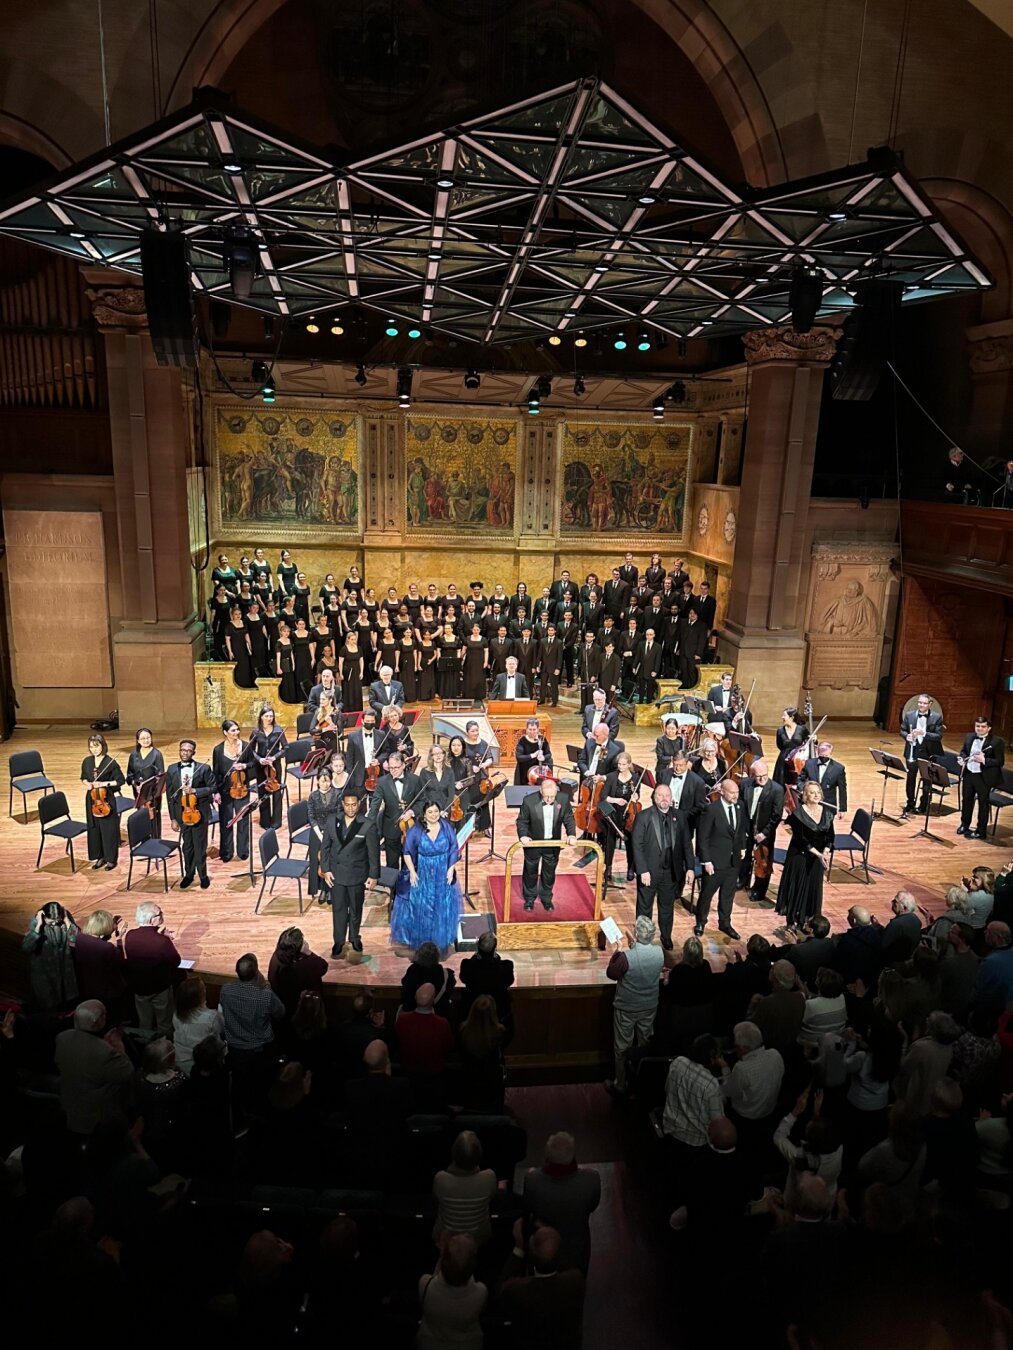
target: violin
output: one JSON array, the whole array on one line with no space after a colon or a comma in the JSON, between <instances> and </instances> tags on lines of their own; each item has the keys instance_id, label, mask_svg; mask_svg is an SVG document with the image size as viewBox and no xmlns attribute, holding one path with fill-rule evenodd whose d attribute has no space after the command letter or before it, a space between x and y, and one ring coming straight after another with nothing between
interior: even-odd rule
<instances>
[{"instance_id":1,"label":"violin","mask_svg":"<svg viewBox=\"0 0 1013 1350\"><path fill-rule=\"evenodd\" d=\"M369 793L375 792L381 772L380 764L374 760L366 767L364 782L365 790Z\"/></svg>"},{"instance_id":2,"label":"violin","mask_svg":"<svg viewBox=\"0 0 1013 1350\"><path fill-rule=\"evenodd\" d=\"M464 819L464 811L460 799L460 794L456 794L451 803L447 813L447 818L451 824L458 824Z\"/></svg>"},{"instance_id":3,"label":"violin","mask_svg":"<svg viewBox=\"0 0 1013 1350\"><path fill-rule=\"evenodd\" d=\"M480 793L485 796L495 791L501 786L507 783L507 777L502 772L490 773L488 769L481 769L479 773L478 788Z\"/></svg>"},{"instance_id":4,"label":"violin","mask_svg":"<svg viewBox=\"0 0 1013 1350\"><path fill-rule=\"evenodd\" d=\"M108 817L111 813L111 806L107 798L107 789L103 787L93 787L90 792L91 804L91 813L93 817L100 818Z\"/></svg>"},{"instance_id":5,"label":"violin","mask_svg":"<svg viewBox=\"0 0 1013 1350\"><path fill-rule=\"evenodd\" d=\"M600 802L605 782L604 777L586 777L579 789L577 803L574 807L574 818L577 828L586 834L598 834L602 828L602 820L600 812Z\"/></svg>"},{"instance_id":6,"label":"violin","mask_svg":"<svg viewBox=\"0 0 1013 1350\"><path fill-rule=\"evenodd\" d=\"M191 789L182 791L180 800L182 823L190 826L199 824L201 820L201 815L198 805L198 800L195 792Z\"/></svg>"},{"instance_id":7,"label":"violin","mask_svg":"<svg viewBox=\"0 0 1013 1350\"><path fill-rule=\"evenodd\" d=\"M230 772L229 797L234 800L244 799L248 796L247 775L245 766L234 766Z\"/></svg>"},{"instance_id":8,"label":"violin","mask_svg":"<svg viewBox=\"0 0 1013 1350\"><path fill-rule=\"evenodd\" d=\"M272 794L282 790L282 784L280 780L276 764L272 763L264 766L264 777L261 782L260 787L260 791L265 793Z\"/></svg>"},{"instance_id":9,"label":"violin","mask_svg":"<svg viewBox=\"0 0 1013 1350\"><path fill-rule=\"evenodd\" d=\"M637 798L632 798L625 809L624 818L624 827L627 833L632 832L637 817L642 809L642 802Z\"/></svg>"},{"instance_id":10,"label":"violin","mask_svg":"<svg viewBox=\"0 0 1013 1350\"><path fill-rule=\"evenodd\" d=\"M756 880L766 880L771 875L773 863L772 848L768 842L755 844L753 856L753 872Z\"/></svg>"}]
</instances>

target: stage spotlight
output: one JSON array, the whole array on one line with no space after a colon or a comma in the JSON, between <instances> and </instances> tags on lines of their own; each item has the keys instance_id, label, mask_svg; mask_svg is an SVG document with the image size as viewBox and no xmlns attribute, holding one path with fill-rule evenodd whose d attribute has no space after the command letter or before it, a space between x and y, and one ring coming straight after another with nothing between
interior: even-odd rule
<instances>
[{"instance_id":1,"label":"stage spotlight","mask_svg":"<svg viewBox=\"0 0 1013 1350\"><path fill-rule=\"evenodd\" d=\"M578 374L575 378L573 388L573 392L575 396L580 397L586 393L586 388L583 376Z\"/></svg>"},{"instance_id":2,"label":"stage spotlight","mask_svg":"<svg viewBox=\"0 0 1013 1350\"><path fill-rule=\"evenodd\" d=\"M270 388L265 388L261 390L262 403L267 404L273 404L275 401L275 391Z\"/></svg>"},{"instance_id":3,"label":"stage spotlight","mask_svg":"<svg viewBox=\"0 0 1013 1350\"><path fill-rule=\"evenodd\" d=\"M392 318L389 318L386 323L385 332L386 336L394 338L398 336L400 331L398 321Z\"/></svg>"},{"instance_id":4,"label":"stage spotlight","mask_svg":"<svg viewBox=\"0 0 1013 1350\"><path fill-rule=\"evenodd\" d=\"M615 337L613 341L613 346L615 350L622 351L626 350L627 346L627 340L624 332L620 331Z\"/></svg>"},{"instance_id":5,"label":"stage spotlight","mask_svg":"<svg viewBox=\"0 0 1013 1350\"><path fill-rule=\"evenodd\" d=\"M436 186L441 189L446 190L452 189L455 185L455 181L453 177L448 174L442 173L436 178Z\"/></svg>"},{"instance_id":6,"label":"stage spotlight","mask_svg":"<svg viewBox=\"0 0 1013 1350\"><path fill-rule=\"evenodd\" d=\"M366 385L368 381L368 377L363 363L359 363L354 379L357 385L361 387Z\"/></svg>"},{"instance_id":7,"label":"stage spotlight","mask_svg":"<svg viewBox=\"0 0 1013 1350\"><path fill-rule=\"evenodd\" d=\"M667 392L667 398L674 404L681 404L685 403L687 396L687 392L685 384L679 380L672 384Z\"/></svg>"},{"instance_id":8,"label":"stage spotlight","mask_svg":"<svg viewBox=\"0 0 1013 1350\"><path fill-rule=\"evenodd\" d=\"M339 319L335 319L332 323L330 329L330 333L335 336L339 336L343 335L345 330Z\"/></svg>"},{"instance_id":9,"label":"stage spotlight","mask_svg":"<svg viewBox=\"0 0 1013 1350\"><path fill-rule=\"evenodd\" d=\"M226 174L234 176L239 175L243 172L243 165L236 160L229 159L224 161L222 165L222 169Z\"/></svg>"},{"instance_id":10,"label":"stage spotlight","mask_svg":"<svg viewBox=\"0 0 1013 1350\"><path fill-rule=\"evenodd\" d=\"M639 205L648 206L655 203L657 199L656 195L651 191L645 191L638 196L637 200Z\"/></svg>"},{"instance_id":11,"label":"stage spotlight","mask_svg":"<svg viewBox=\"0 0 1013 1350\"><path fill-rule=\"evenodd\" d=\"M646 330L640 330L637 337L637 350L643 352L650 350L651 344L650 336Z\"/></svg>"},{"instance_id":12,"label":"stage spotlight","mask_svg":"<svg viewBox=\"0 0 1013 1350\"><path fill-rule=\"evenodd\" d=\"M554 333L548 337L548 342L550 346L557 347L561 345L562 339L558 333Z\"/></svg>"},{"instance_id":13,"label":"stage spotlight","mask_svg":"<svg viewBox=\"0 0 1013 1350\"><path fill-rule=\"evenodd\" d=\"M652 404L652 415L654 419L660 421L664 420L665 410L665 395L662 394L655 397Z\"/></svg>"},{"instance_id":14,"label":"stage spotlight","mask_svg":"<svg viewBox=\"0 0 1013 1350\"><path fill-rule=\"evenodd\" d=\"M540 414L540 396L537 385L529 393L527 403L528 414L534 416Z\"/></svg>"},{"instance_id":15,"label":"stage spotlight","mask_svg":"<svg viewBox=\"0 0 1013 1350\"><path fill-rule=\"evenodd\" d=\"M463 382L465 388L471 390L475 390L479 389L481 382L481 378L476 369L469 369L465 374Z\"/></svg>"},{"instance_id":16,"label":"stage spotlight","mask_svg":"<svg viewBox=\"0 0 1013 1350\"><path fill-rule=\"evenodd\" d=\"M552 388L552 382L550 376L544 375L539 377L536 386L537 392L542 400L551 396Z\"/></svg>"},{"instance_id":17,"label":"stage spotlight","mask_svg":"<svg viewBox=\"0 0 1013 1350\"><path fill-rule=\"evenodd\" d=\"M257 274L257 254L255 245L247 229L240 227L226 233L223 251L223 261L229 276L230 288L234 297L238 299L248 299Z\"/></svg>"},{"instance_id":18,"label":"stage spotlight","mask_svg":"<svg viewBox=\"0 0 1013 1350\"><path fill-rule=\"evenodd\" d=\"M422 335L422 329L414 325L407 330L407 337L412 340L418 340Z\"/></svg>"},{"instance_id":19,"label":"stage spotlight","mask_svg":"<svg viewBox=\"0 0 1013 1350\"><path fill-rule=\"evenodd\" d=\"M798 267L794 272L789 290L792 328L794 332L801 334L810 332L821 304L823 293L823 284L820 277L804 268Z\"/></svg>"},{"instance_id":20,"label":"stage spotlight","mask_svg":"<svg viewBox=\"0 0 1013 1350\"><path fill-rule=\"evenodd\" d=\"M581 349L586 348L588 344L588 338L581 332L577 334L574 340L574 347Z\"/></svg>"},{"instance_id":21,"label":"stage spotlight","mask_svg":"<svg viewBox=\"0 0 1013 1350\"><path fill-rule=\"evenodd\" d=\"M397 371L397 395L399 407L405 409L410 408L413 373L410 368L402 367Z\"/></svg>"},{"instance_id":22,"label":"stage spotlight","mask_svg":"<svg viewBox=\"0 0 1013 1350\"><path fill-rule=\"evenodd\" d=\"M306 323L306 331L309 333L314 335L319 333L320 327L314 315L311 315Z\"/></svg>"}]
</instances>

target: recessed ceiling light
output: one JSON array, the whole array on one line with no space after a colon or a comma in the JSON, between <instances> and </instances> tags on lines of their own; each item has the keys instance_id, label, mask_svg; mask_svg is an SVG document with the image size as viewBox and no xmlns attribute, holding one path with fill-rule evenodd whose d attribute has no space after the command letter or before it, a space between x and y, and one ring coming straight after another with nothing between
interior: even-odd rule
<instances>
[{"instance_id":1,"label":"recessed ceiling light","mask_svg":"<svg viewBox=\"0 0 1013 1350\"><path fill-rule=\"evenodd\" d=\"M335 321L330 328L330 333L335 336L339 336L343 334L345 330L340 321Z\"/></svg>"},{"instance_id":2,"label":"recessed ceiling light","mask_svg":"<svg viewBox=\"0 0 1013 1350\"><path fill-rule=\"evenodd\" d=\"M436 180L436 186L441 189L447 190L455 187L455 180L447 174L441 174Z\"/></svg>"},{"instance_id":3,"label":"recessed ceiling light","mask_svg":"<svg viewBox=\"0 0 1013 1350\"><path fill-rule=\"evenodd\" d=\"M561 345L562 339L558 333L553 333L548 338L549 345L553 346L557 346Z\"/></svg>"},{"instance_id":4,"label":"recessed ceiling light","mask_svg":"<svg viewBox=\"0 0 1013 1350\"><path fill-rule=\"evenodd\" d=\"M646 206L656 203L657 198L653 192L648 191L639 195L637 199L639 204Z\"/></svg>"},{"instance_id":5,"label":"recessed ceiling light","mask_svg":"<svg viewBox=\"0 0 1013 1350\"><path fill-rule=\"evenodd\" d=\"M397 337L399 334L399 324L395 319L391 318L387 322L385 329L385 334L389 337Z\"/></svg>"},{"instance_id":6,"label":"recessed ceiling light","mask_svg":"<svg viewBox=\"0 0 1013 1350\"><path fill-rule=\"evenodd\" d=\"M311 315L306 324L306 331L312 334L317 334L320 330L319 325L314 316Z\"/></svg>"},{"instance_id":7,"label":"recessed ceiling light","mask_svg":"<svg viewBox=\"0 0 1013 1350\"><path fill-rule=\"evenodd\" d=\"M230 160L224 162L222 166L224 172L230 175L240 175L243 171L243 167L239 162Z\"/></svg>"},{"instance_id":8,"label":"recessed ceiling light","mask_svg":"<svg viewBox=\"0 0 1013 1350\"><path fill-rule=\"evenodd\" d=\"M582 333L578 333L574 340L574 346L577 348L585 348L588 344L588 338Z\"/></svg>"}]
</instances>

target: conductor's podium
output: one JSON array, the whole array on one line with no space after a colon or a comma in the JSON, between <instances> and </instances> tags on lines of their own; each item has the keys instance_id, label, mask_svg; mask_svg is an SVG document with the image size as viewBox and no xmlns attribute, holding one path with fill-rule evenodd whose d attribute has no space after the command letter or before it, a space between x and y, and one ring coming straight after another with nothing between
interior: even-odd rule
<instances>
[{"instance_id":1,"label":"conductor's podium","mask_svg":"<svg viewBox=\"0 0 1013 1350\"><path fill-rule=\"evenodd\" d=\"M581 840L575 849L581 853L592 850L596 855L593 888L583 870L556 874L553 899L554 909L546 912L536 899L534 912L524 911L520 885L519 865L526 845L517 840L507 848L505 874L488 878L491 899L497 922L497 937L501 950L595 950L601 916L604 881L604 852L594 840ZM568 848L566 840L539 842L538 847Z\"/></svg>"}]
</instances>

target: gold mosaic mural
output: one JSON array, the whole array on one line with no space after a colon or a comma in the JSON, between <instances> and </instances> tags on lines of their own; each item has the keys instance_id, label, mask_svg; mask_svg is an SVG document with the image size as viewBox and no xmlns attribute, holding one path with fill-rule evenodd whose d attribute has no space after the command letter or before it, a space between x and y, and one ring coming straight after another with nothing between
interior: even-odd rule
<instances>
[{"instance_id":1,"label":"gold mosaic mural","mask_svg":"<svg viewBox=\"0 0 1013 1350\"><path fill-rule=\"evenodd\" d=\"M561 534L622 535L637 534L679 536L683 535L692 423L643 426L623 424L564 422L561 427L562 455Z\"/></svg>"},{"instance_id":2,"label":"gold mosaic mural","mask_svg":"<svg viewBox=\"0 0 1013 1350\"><path fill-rule=\"evenodd\" d=\"M514 420L454 419L412 416L406 420L406 532L473 533L487 535L513 535L517 478L517 428Z\"/></svg>"}]
</instances>

